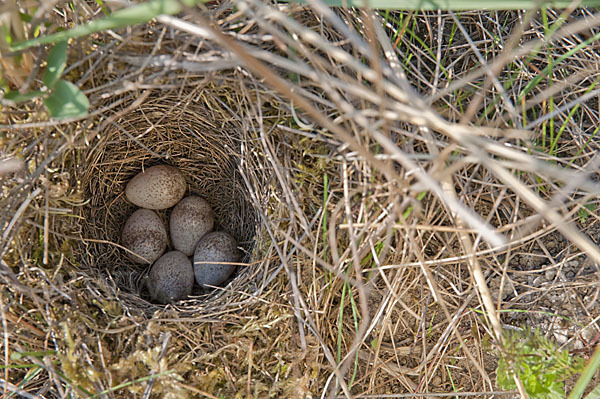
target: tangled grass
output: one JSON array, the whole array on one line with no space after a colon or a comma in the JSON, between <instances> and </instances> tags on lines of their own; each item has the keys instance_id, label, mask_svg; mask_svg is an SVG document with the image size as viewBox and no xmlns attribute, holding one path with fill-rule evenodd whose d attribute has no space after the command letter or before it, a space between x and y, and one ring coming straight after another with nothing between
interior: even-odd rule
<instances>
[{"instance_id":1,"label":"tangled grass","mask_svg":"<svg viewBox=\"0 0 600 399\"><path fill-rule=\"evenodd\" d=\"M275 5L251 0L208 4L177 17L162 16L152 23L104 33L70 43L70 64L64 75L87 94L92 105L89 117L64 121L49 120L39 100L19 105L3 101L1 156L24 161L17 173L2 169L1 258L2 297L0 315L4 332L2 389L28 397L363 397L425 397L434 393L481 396L512 394L495 386L495 369L505 329L541 327L564 347L585 352L597 337L598 294L597 201L597 16L586 10L515 12L412 13L327 9L320 5ZM119 229L132 207L123 199L123 186L140 168L157 163L175 164L185 172L191 193L202 194L215 207L218 225L234 234L245 250L245 264L227 286L167 307L149 303L141 284L145 271L127 262L119 245ZM94 12L82 4L43 17L51 27L88 20ZM37 67L22 75L35 87ZM45 51L26 53L41 65Z\"/></svg>"}]
</instances>

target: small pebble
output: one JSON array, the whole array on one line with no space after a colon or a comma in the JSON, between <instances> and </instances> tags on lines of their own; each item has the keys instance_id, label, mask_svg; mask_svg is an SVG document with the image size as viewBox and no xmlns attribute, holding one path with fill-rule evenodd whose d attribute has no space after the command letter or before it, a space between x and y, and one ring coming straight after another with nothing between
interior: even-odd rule
<instances>
[{"instance_id":1,"label":"small pebble","mask_svg":"<svg viewBox=\"0 0 600 399\"><path fill-rule=\"evenodd\" d=\"M576 273L572 270L569 270L565 272L565 276L569 281L573 279L574 278Z\"/></svg>"},{"instance_id":2,"label":"small pebble","mask_svg":"<svg viewBox=\"0 0 600 399\"><path fill-rule=\"evenodd\" d=\"M551 281L555 278L556 274L556 270L554 269L548 269L547 271L546 269L545 276L546 280Z\"/></svg>"}]
</instances>

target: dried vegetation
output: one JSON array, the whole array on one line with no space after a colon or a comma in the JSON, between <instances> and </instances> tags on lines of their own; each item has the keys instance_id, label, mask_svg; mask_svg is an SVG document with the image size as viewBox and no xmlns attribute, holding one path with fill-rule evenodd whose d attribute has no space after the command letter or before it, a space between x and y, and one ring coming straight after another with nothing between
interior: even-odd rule
<instances>
[{"instance_id":1,"label":"dried vegetation","mask_svg":"<svg viewBox=\"0 0 600 399\"><path fill-rule=\"evenodd\" d=\"M3 102L1 156L25 160L26 169L1 176L0 221L2 354L1 389L31 397L241 397L394 397L441 392L475 393L482 397L494 391L497 348L484 348L484 341L497 342L501 329L542 326L550 337L569 348L586 350L597 334L598 296L597 201L598 51L596 41L577 46L597 34L599 17L577 9L563 19L557 12L376 13L294 5L270 5L252 0L214 3L145 25L99 34L70 43L70 64L65 77L85 90L93 107L88 118L64 122L48 120L39 101L16 106ZM168 307L150 303L143 288L144 271L129 262L118 244L120 228L133 208L123 197L124 184L140 169L158 163L174 164L185 172L191 192L205 196L216 209L217 223L241 241L246 263L226 287ZM64 10L63 20L81 23L90 18L89 6ZM58 15L48 10L49 26L59 26ZM32 68L28 84L36 86L38 69ZM28 53L42 63L45 49Z\"/></svg>"}]
</instances>

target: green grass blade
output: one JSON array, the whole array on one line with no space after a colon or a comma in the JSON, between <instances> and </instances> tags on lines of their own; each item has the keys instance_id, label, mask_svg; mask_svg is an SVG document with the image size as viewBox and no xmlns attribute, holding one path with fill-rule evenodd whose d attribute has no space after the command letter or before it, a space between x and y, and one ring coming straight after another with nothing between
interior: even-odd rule
<instances>
[{"instance_id":1,"label":"green grass blade","mask_svg":"<svg viewBox=\"0 0 600 399\"><path fill-rule=\"evenodd\" d=\"M341 358L343 334L343 329L342 331L343 325L344 306L345 300L346 290L348 283L344 283L342 288L342 292L340 302L340 307L338 317L338 326L337 349L337 363L340 364L341 362Z\"/></svg>"},{"instance_id":2,"label":"green grass blade","mask_svg":"<svg viewBox=\"0 0 600 399\"><path fill-rule=\"evenodd\" d=\"M29 364L20 364L4 365L0 365L0 370L9 369L36 369L42 367L36 364L31 363Z\"/></svg>"},{"instance_id":3,"label":"green grass blade","mask_svg":"<svg viewBox=\"0 0 600 399\"><path fill-rule=\"evenodd\" d=\"M53 355L57 353L56 352L55 350L50 350L46 351L29 351L13 352L10 356L11 360L19 360L25 357L30 356L40 357Z\"/></svg>"},{"instance_id":4,"label":"green grass blade","mask_svg":"<svg viewBox=\"0 0 600 399\"><path fill-rule=\"evenodd\" d=\"M568 399L577 399L581 398L594 375L600 366L600 346L598 346L589 362L586 366L578 380L575 386L568 397Z\"/></svg>"},{"instance_id":5,"label":"green grass blade","mask_svg":"<svg viewBox=\"0 0 600 399\"><path fill-rule=\"evenodd\" d=\"M600 33L598 33L583 42L574 47L567 52L563 54L547 66L533 79L529 82L519 95L517 99L517 103L520 103L524 96L528 94L541 80L550 74L553 68L561 62L570 57L580 50L585 48L593 42L600 39Z\"/></svg>"},{"instance_id":6,"label":"green grass blade","mask_svg":"<svg viewBox=\"0 0 600 399\"><path fill-rule=\"evenodd\" d=\"M358 313L358 307L350 290L350 295L351 306L353 317L355 332L357 335L359 330ZM359 355L359 349L357 349L355 354L354 365L352 375L348 384L350 390L354 384L358 369Z\"/></svg>"},{"instance_id":7,"label":"green grass blade","mask_svg":"<svg viewBox=\"0 0 600 399\"><path fill-rule=\"evenodd\" d=\"M587 395L586 395L585 399L600 399L600 385L599 385Z\"/></svg>"},{"instance_id":8,"label":"green grass blade","mask_svg":"<svg viewBox=\"0 0 600 399\"><path fill-rule=\"evenodd\" d=\"M18 388L23 389L24 389L27 384L40 374L43 369L43 368L39 366L36 368L32 368L34 369L29 370L25 377L18 386ZM14 397L15 392L11 392L8 396L10 399L10 397Z\"/></svg>"},{"instance_id":9,"label":"green grass blade","mask_svg":"<svg viewBox=\"0 0 600 399\"><path fill-rule=\"evenodd\" d=\"M454 392L458 392L458 389L456 385L452 376L452 374L448 365L445 365L446 371L450 381L453 391ZM458 396L455 396L455 399L458 399Z\"/></svg>"},{"instance_id":10,"label":"green grass blade","mask_svg":"<svg viewBox=\"0 0 600 399\"><path fill-rule=\"evenodd\" d=\"M542 2L529 0L486 0L485 2L470 0L371 0L367 1L361 0L323 0L329 6L367 7L377 9L414 10L473 10L477 9L494 10L527 9L534 9L540 6L558 8L565 8L573 4L572 0L551 0ZM594 7L600 6L600 0L583 0L579 5L581 6Z\"/></svg>"},{"instance_id":11,"label":"green grass blade","mask_svg":"<svg viewBox=\"0 0 600 399\"><path fill-rule=\"evenodd\" d=\"M327 232L328 234L327 225L327 213L328 191L329 191L328 176L326 172L323 176L323 208L322 231L322 244L325 252L327 248Z\"/></svg>"},{"instance_id":12,"label":"green grass blade","mask_svg":"<svg viewBox=\"0 0 600 399\"><path fill-rule=\"evenodd\" d=\"M181 6L179 0L153 0L148 2L136 5L116 11L108 17L93 21L86 25L78 26L68 30L18 43L11 47L11 51L20 51L37 45L53 43L63 41L88 35L92 33L134 25L147 22L160 15L172 15L181 12ZM183 3L190 6L195 4L195 0L184 0Z\"/></svg>"},{"instance_id":13,"label":"green grass blade","mask_svg":"<svg viewBox=\"0 0 600 399\"><path fill-rule=\"evenodd\" d=\"M165 376L173 373L173 370L168 370L161 372L147 376L136 379L132 381L128 381L107 389L91 396L92 398L101 397L109 393L118 391L119 390L130 386L136 384L150 380L159 377Z\"/></svg>"}]
</instances>

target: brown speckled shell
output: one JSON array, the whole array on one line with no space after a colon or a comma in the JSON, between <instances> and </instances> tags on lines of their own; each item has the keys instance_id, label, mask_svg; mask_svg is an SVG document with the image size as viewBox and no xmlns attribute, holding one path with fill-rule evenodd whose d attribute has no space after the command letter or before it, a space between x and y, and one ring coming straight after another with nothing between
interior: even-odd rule
<instances>
[{"instance_id":1,"label":"brown speckled shell","mask_svg":"<svg viewBox=\"0 0 600 399\"><path fill-rule=\"evenodd\" d=\"M190 260L182 253L178 251L172 251L165 254L156 261L152 267L147 280L147 286L152 300L165 304L184 299L191 294L194 281L194 274Z\"/></svg>"},{"instance_id":2,"label":"brown speckled shell","mask_svg":"<svg viewBox=\"0 0 600 399\"><path fill-rule=\"evenodd\" d=\"M239 260L241 255L234 238L226 232L213 232L205 235L198 243L194 255L194 273L196 281L201 287L206 288L206 284L215 286L224 282L232 274L236 267L235 265L221 264L208 264L202 262L235 262Z\"/></svg>"},{"instance_id":3,"label":"brown speckled shell","mask_svg":"<svg viewBox=\"0 0 600 399\"><path fill-rule=\"evenodd\" d=\"M154 211L146 209L138 209L128 218L123 229L122 236L122 245L149 261L145 262L140 258L128 253L129 258L138 263L152 263L162 255L166 248L168 239L166 230L161 219Z\"/></svg>"},{"instance_id":4,"label":"brown speckled shell","mask_svg":"<svg viewBox=\"0 0 600 399\"><path fill-rule=\"evenodd\" d=\"M156 210L169 208L178 203L184 195L186 190L186 184L184 176L177 168L166 165L158 165L149 168L135 176L127 185L125 190L125 194L128 200L139 207Z\"/></svg>"},{"instance_id":5,"label":"brown speckled shell","mask_svg":"<svg viewBox=\"0 0 600 399\"><path fill-rule=\"evenodd\" d=\"M214 223L214 216L213 211L209 203L201 197L191 196L183 199L176 205L171 214L169 223L170 227L170 235L174 248L188 256L192 256L197 243L203 236L212 230Z\"/></svg>"}]
</instances>

